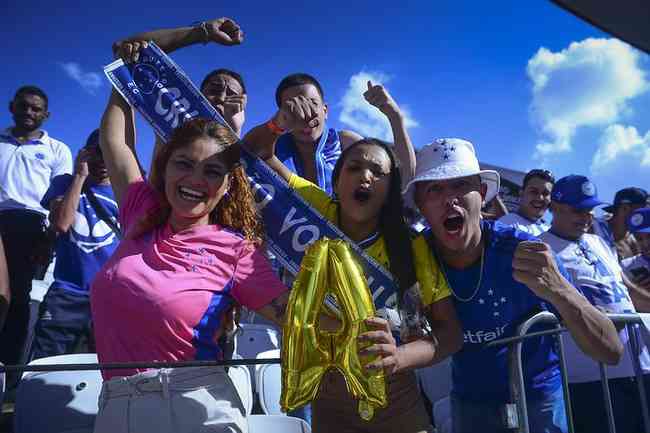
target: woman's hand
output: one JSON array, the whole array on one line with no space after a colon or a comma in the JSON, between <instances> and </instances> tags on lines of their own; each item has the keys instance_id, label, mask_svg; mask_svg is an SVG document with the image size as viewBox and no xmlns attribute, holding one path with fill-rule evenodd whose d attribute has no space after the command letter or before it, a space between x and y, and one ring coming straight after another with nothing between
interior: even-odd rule
<instances>
[{"instance_id":1,"label":"woman's hand","mask_svg":"<svg viewBox=\"0 0 650 433\"><path fill-rule=\"evenodd\" d=\"M357 338L362 342L370 342L371 345L359 351L359 355L363 356L374 355L379 355L379 358L374 361L367 364L365 369L372 370L383 369L385 374L391 375L401 370L401 356L395 340L391 332L389 322L384 319L376 317L372 317L365 320L365 323L374 330L363 333Z\"/></svg>"},{"instance_id":2,"label":"woman's hand","mask_svg":"<svg viewBox=\"0 0 650 433\"><path fill-rule=\"evenodd\" d=\"M132 41L128 40L124 40L122 41L118 41L113 44L113 53L116 58L121 58L127 63L134 63L138 61L140 53L140 51L148 46L148 42L144 40L136 40Z\"/></svg>"}]
</instances>

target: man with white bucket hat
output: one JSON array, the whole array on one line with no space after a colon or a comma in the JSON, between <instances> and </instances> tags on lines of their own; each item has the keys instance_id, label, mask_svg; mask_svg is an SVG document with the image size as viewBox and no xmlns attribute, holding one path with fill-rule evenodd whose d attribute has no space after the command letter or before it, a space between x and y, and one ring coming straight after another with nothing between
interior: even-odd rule
<instances>
[{"instance_id":1,"label":"man with white bucket hat","mask_svg":"<svg viewBox=\"0 0 650 433\"><path fill-rule=\"evenodd\" d=\"M549 310L560 316L582 350L594 358L609 364L618 362L623 350L613 325L606 316L591 305L564 277L565 272L548 246L531 235L497 223L481 220L481 204L497 195L500 175L494 171L480 169L472 144L465 140L450 138L437 140L418 151L415 177L407 184L404 192L407 204L417 207L429 223L430 229L426 236L441 265L453 294L456 308L464 329L464 347L452 357L452 419L454 432L508 432L508 428L502 417L504 404L509 403L507 357L507 347L486 348L484 343L513 335L518 324L537 311ZM564 410L558 357L551 336L529 338L523 346L523 365L530 428L531 432L567 432L567 425Z\"/></svg>"}]
</instances>

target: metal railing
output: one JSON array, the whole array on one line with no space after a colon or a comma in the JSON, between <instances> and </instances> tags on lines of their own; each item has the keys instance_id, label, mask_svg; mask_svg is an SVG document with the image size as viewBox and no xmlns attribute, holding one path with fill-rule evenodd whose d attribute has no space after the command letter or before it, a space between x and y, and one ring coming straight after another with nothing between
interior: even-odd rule
<instances>
[{"instance_id":1,"label":"metal railing","mask_svg":"<svg viewBox=\"0 0 650 433\"><path fill-rule=\"evenodd\" d=\"M23 372L40 372L63 371L115 370L132 369L157 369L168 368L201 367L228 366L246 365L277 364L281 362L280 358L252 358L248 359L233 359L209 361L184 361L166 362L162 361L150 362L133 362L111 363L53 364L36 364L14 365L0 365L0 372L16 371Z\"/></svg>"},{"instance_id":2,"label":"metal railing","mask_svg":"<svg viewBox=\"0 0 650 433\"><path fill-rule=\"evenodd\" d=\"M518 326L514 336L492 341L485 346L490 347L509 345L508 357L509 383L511 403L507 404L505 410L507 427L514 429L520 433L529 433L529 424L522 356L523 343L528 339L543 336L552 336L557 343L566 416L569 432L574 432L567 368L562 335L567 329L563 327L556 316L549 312L539 312ZM13 365L0 366L0 372L13 371L64 371L160 368L273 364L281 363L278 357L268 359L236 359L208 361L152 362L62 364ZM639 357L642 347L639 341L638 325L643 323L641 316L637 314L607 314L615 325L624 326L629 336L628 343L639 395L645 433L650 433L650 418L648 414L648 402ZM599 362L600 373L609 431L611 433L616 433L614 418L606 368L603 363ZM548 325L554 328L535 332L529 332L532 327L537 325Z\"/></svg>"},{"instance_id":3,"label":"metal railing","mask_svg":"<svg viewBox=\"0 0 650 433\"><path fill-rule=\"evenodd\" d=\"M557 344L559 357L565 408L569 432L574 433L573 419L564 347L561 336L567 329L561 325L557 317L549 312L539 312L518 326L515 336L493 341L486 345L489 347L509 345L509 384L511 403L506 405L506 425L520 433L529 433L529 424L526 398L525 381L522 362L522 346L526 339L547 335L553 336ZM648 414L648 402L639 357L642 347L639 341L638 325L643 323L641 316L637 314L607 314L615 325L624 326L628 333L629 338L628 343L639 395L645 433L650 433L650 418ZM598 362L608 423L609 433L616 433L616 429L606 368L602 362ZM529 332L534 325L551 325L553 329L536 332Z\"/></svg>"}]
</instances>

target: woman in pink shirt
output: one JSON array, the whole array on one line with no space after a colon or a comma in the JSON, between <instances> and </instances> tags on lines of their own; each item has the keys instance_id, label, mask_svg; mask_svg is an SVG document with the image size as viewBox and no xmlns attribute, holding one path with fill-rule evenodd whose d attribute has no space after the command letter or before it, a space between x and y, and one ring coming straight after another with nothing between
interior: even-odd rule
<instances>
[{"instance_id":1,"label":"woman in pink shirt","mask_svg":"<svg viewBox=\"0 0 650 433\"><path fill-rule=\"evenodd\" d=\"M156 182L150 183L143 178L134 149L134 129L131 109L115 91L111 96L101 124L101 146L120 211L120 221L125 237L114 254L97 275L91 289L91 303L99 362L132 362L214 360L222 357L218 341L228 321L226 315L235 304L241 304L276 322L281 322L288 296L287 290L275 275L260 248L263 232L245 174L239 163L240 152L238 137L227 128L212 121L197 119L186 123L175 130L170 140L155 157ZM95 432L242 432L247 431L244 409L235 389L222 367L197 367L143 371L134 369L102 371L104 381L95 428Z\"/></svg>"}]
</instances>

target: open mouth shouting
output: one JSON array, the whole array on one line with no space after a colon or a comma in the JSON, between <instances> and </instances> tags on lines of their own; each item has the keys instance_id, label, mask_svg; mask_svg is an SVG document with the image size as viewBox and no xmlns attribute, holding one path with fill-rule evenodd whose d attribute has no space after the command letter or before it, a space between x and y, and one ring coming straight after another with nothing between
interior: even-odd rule
<instances>
[{"instance_id":1,"label":"open mouth shouting","mask_svg":"<svg viewBox=\"0 0 650 433\"><path fill-rule=\"evenodd\" d=\"M181 198L188 201L195 202L202 202L206 197L206 193L201 192L187 187L181 186L178 189L178 193Z\"/></svg>"},{"instance_id":2,"label":"open mouth shouting","mask_svg":"<svg viewBox=\"0 0 650 433\"><path fill-rule=\"evenodd\" d=\"M353 196L354 200L360 204L364 205L365 204L370 200L371 196L371 192L368 188L364 187L359 187L354 191Z\"/></svg>"},{"instance_id":3,"label":"open mouth shouting","mask_svg":"<svg viewBox=\"0 0 650 433\"><path fill-rule=\"evenodd\" d=\"M457 212L453 212L446 216L443 222L443 226L449 235L458 235L462 230L464 223L464 219L463 215Z\"/></svg>"}]
</instances>

